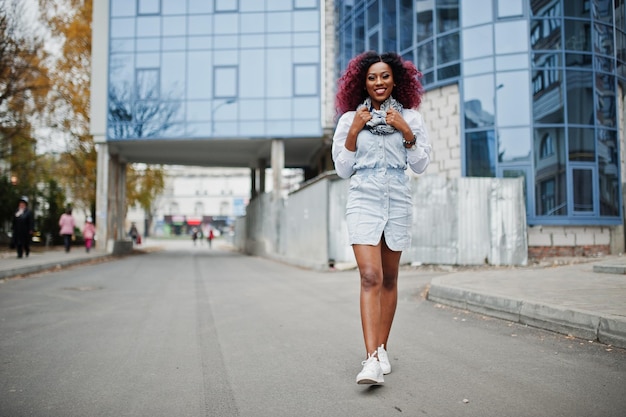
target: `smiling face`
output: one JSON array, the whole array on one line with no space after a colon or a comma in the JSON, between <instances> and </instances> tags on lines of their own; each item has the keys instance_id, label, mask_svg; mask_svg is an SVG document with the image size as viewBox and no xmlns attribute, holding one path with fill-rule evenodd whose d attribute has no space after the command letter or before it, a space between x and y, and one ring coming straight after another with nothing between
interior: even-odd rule
<instances>
[{"instance_id":1,"label":"smiling face","mask_svg":"<svg viewBox=\"0 0 626 417\"><path fill-rule=\"evenodd\" d=\"M366 77L366 81L365 84L367 92L371 99L372 106L376 109L380 109L380 105L389 97L391 96L394 85L393 73L391 67L387 64L383 62L376 62L369 67Z\"/></svg>"}]
</instances>

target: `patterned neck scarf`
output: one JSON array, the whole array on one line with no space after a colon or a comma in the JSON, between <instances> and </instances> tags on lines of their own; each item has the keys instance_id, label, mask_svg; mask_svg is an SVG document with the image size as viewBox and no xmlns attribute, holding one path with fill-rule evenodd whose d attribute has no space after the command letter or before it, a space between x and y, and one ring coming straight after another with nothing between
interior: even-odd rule
<instances>
[{"instance_id":1,"label":"patterned neck scarf","mask_svg":"<svg viewBox=\"0 0 626 417\"><path fill-rule=\"evenodd\" d=\"M366 123L366 127L374 134L383 135L394 133L396 129L386 123L386 114L388 109L392 108L401 113L403 108L402 104L400 103L391 96L383 102L380 107L380 110L373 109L371 102L371 98L367 97L365 101L357 107L357 111L364 107L368 108L372 116L372 119Z\"/></svg>"}]
</instances>

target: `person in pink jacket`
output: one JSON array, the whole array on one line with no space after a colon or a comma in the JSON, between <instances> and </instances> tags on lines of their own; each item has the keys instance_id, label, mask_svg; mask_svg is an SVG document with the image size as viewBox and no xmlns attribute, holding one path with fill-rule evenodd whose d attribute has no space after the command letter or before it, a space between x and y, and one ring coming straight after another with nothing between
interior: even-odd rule
<instances>
[{"instance_id":1,"label":"person in pink jacket","mask_svg":"<svg viewBox=\"0 0 626 417\"><path fill-rule=\"evenodd\" d=\"M60 235L63 236L64 240L65 251L69 253L71 244L73 233L74 235L75 221L72 215L72 211L71 207L68 207L65 212L65 213L61 215L59 222L60 230Z\"/></svg>"},{"instance_id":2,"label":"person in pink jacket","mask_svg":"<svg viewBox=\"0 0 626 417\"><path fill-rule=\"evenodd\" d=\"M87 217L86 222L83 229L83 236L85 243L86 251L88 254L93 244L93 242L95 234L95 227L93 223L93 221L91 217Z\"/></svg>"}]
</instances>

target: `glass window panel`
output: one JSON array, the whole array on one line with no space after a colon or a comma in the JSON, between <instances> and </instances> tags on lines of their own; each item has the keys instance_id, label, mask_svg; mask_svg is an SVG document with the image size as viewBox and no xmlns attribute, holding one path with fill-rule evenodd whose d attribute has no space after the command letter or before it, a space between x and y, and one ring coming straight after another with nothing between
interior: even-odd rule
<instances>
[{"instance_id":1,"label":"glass window panel","mask_svg":"<svg viewBox=\"0 0 626 417\"><path fill-rule=\"evenodd\" d=\"M161 36L161 17L138 17L137 20L137 37Z\"/></svg>"},{"instance_id":2,"label":"glass window panel","mask_svg":"<svg viewBox=\"0 0 626 417\"><path fill-rule=\"evenodd\" d=\"M564 46L566 50L575 51L591 52L591 23L588 21L582 21L565 19L564 30L566 42Z\"/></svg>"},{"instance_id":3,"label":"glass window panel","mask_svg":"<svg viewBox=\"0 0 626 417\"><path fill-rule=\"evenodd\" d=\"M461 1L461 12L463 27L471 26L491 22L493 19L493 15L492 0L474 0L472 1Z\"/></svg>"},{"instance_id":4,"label":"glass window panel","mask_svg":"<svg viewBox=\"0 0 626 417\"><path fill-rule=\"evenodd\" d=\"M293 118L293 99L289 98L290 99L273 99L267 100L266 113L267 120L276 120L289 119Z\"/></svg>"},{"instance_id":5,"label":"glass window panel","mask_svg":"<svg viewBox=\"0 0 626 417\"><path fill-rule=\"evenodd\" d=\"M132 85L134 78L134 54L115 54L110 56L110 77L111 83Z\"/></svg>"},{"instance_id":6,"label":"glass window panel","mask_svg":"<svg viewBox=\"0 0 626 417\"><path fill-rule=\"evenodd\" d=\"M383 51L394 51L398 50L397 41L397 13L395 1L386 3L382 10L382 27Z\"/></svg>"},{"instance_id":7,"label":"glass window panel","mask_svg":"<svg viewBox=\"0 0 626 417\"><path fill-rule=\"evenodd\" d=\"M135 37L135 18L116 18L111 20L111 39L122 38L126 38Z\"/></svg>"},{"instance_id":8,"label":"glass window panel","mask_svg":"<svg viewBox=\"0 0 626 417\"><path fill-rule=\"evenodd\" d=\"M412 0L400 0L399 21L399 42L400 50L405 50L413 45L413 32L414 28L413 19Z\"/></svg>"},{"instance_id":9,"label":"glass window panel","mask_svg":"<svg viewBox=\"0 0 626 417\"><path fill-rule=\"evenodd\" d=\"M137 53L136 56L136 64L137 68L152 68L160 66L160 53Z\"/></svg>"},{"instance_id":10,"label":"glass window panel","mask_svg":"<svg viewBox=\"0 0 626 417\"><path fill-rule=\"evenodd\" d=\"M214 37L214 49L216 50L221 49L225 49L230 50L237 49L239 45L239 37L235 35L220 35Z\"/></svg>"},{"instance_id":11,"label":"glass window panel","mask_svg":"<svg viewBox=\"0 0 626 417\"><path fill-rule=\"evenodd\" d=\"M565 152L565 136L563 128L540 128L535 130L533 139L534 143L535 191L535 208L537 216L558 216L567 215L567 200ZM543 151L545 156L541 157L541 147L546 147L546 143L550 143L550 152Z\"/></svg>"},{"instance_id":12,"label":"glass window panel","mask_svg":"<svg viewBox=\"0 0 626 417\"><path fill-rule=\"evenodd\" d=\"M497 74L496 83L496 92L498 111L496 112L498 127L509 126L530 125L530 96L529 75L527 71L517 71L515 72L505 72Z\"/></svg>"},{"instance_id":13,"label":"glass window panel","mask_svg":"<svg viewBox=\"0 0 626 417\"><path fill-rule=\"evenodd\" d=\"M531 162L531 133L530 128L526 127L527 128L507 128L498 130L498 162Z\"/></svg>"},{"instance_id":14,"label":"glass window panel","mask_svg":"<svg viewBox=\"0 0 626 417\"><path fill-rule=\"evenodd\" d=\"M595 144L594 129L576 128L568 128L568 146L569 160L574 161L595 162Z\"/></svg>"},{"instance_id":15,"label":"glass window panel","mask_svg":"<svg viewBox=\"0 0 626 417\"><path fill-rule=\"evenodd\" d=\"M318 136L322 134L322 129L321 124L318 119L316 120L299 120L293 124L293 131L292 135L305 136L313 137Z\"/></svg>"},{"instance_id":16,"label":"glass window panel","mask_svg":"<svg viewBox=\"0 0 626 417\"><path fill-rule=\"evenodd\" d=\"M434 67L434 60L433 43L432 41L418 47L417 55L417 59L418 67L423 70L427 70Z\"/></svg>"},{"instance_id":17,"label":"glass window panel","mask_svg":"<svg viewBox=\"0 0 626 417\"><path fill-rule=\"evenodd\" d=\"M160 14L160 0L137 0L138 6L138 15L155 14Z\"/></svg>"},{"instance_id":18,"label":"glass window panel","mask_svg":"<svg viewBox=\"0 0 626 417\"><path fill-rule=\"evenodd\" d=\"M364 18L365 18L363 13L356 15L354 22L354 55L359 53L365 51L365 23ZM351 54L350 58L353 56Z\"/></svg>"},{"instance_id":19,"label":"glass window panel","mask_svg":"<svg viewBox=\"0 0 626 417\"><path fill-rule=\"evenodd\" d=\"M281 11L292 10L292 1L294 0L274 0L270 1L266 1L266 9L269 11ZM264 2L260 2L258 3L262 3Z\"/></svg>"},{"instance_id":20,"label":"glass window panel","mask_svg":"<svg viewBox=\"0 0 626 417\"><path fill-rule=\"evenodd\" d=\"M594 125L594 110L593 83L592 72L567 70L566 74L567 98L567 115L569 124L581 124Z\"/></svg>"},{"instance_id":21,"label":"glass window panel","mask_svg":"<svg viewBox=\"0 0 626 417\"><path fill-rule=\"evenodd\" d=\"M138 52L142 52L159 51L161 47L160 44L161 38L138 38L136 42L136 49Z\"/></svg>"},{"instance_id":22,"label":"glass window panel","mask_svg":"<svg viewBox=\"0 0 626 417\"><path fill-rule=\"evenodd\" d=\"M214 34L235 34L239 32L239 19L237 14L229 13L223 13L214 18Z\"/></svg>"},{"instance_id":23,"label":"glass window panel","mask_svg":"<svg viewBox=\"0 0 626 417\"><path fill-rule=\"evenodd\" d=\"M162 43L163 52L164 51L182 50L186 49L186 37L166 37L168 38L163 38Z\"/></svg>"},{"instance_id":24,"label":"glass window panel","mask_svg":"<svg viewBox=\"0 0 626 417\"><path fill-rule=\"evenodd\" d=\"M305 98L299 97L293 99L293 118L301 120L311 119L319 121L320 119L321 108L319 99L317 97Z\"/></svg>"},{"instance_id":25,"label":"glass window panel","mask_svg":"<svg viewBox=\"0 0 626 417\"><path fill-rule=\"evenodd\" d=\"M566 53L566 66L570 67L587 68L591 69L593 61L592 54L588 53L589 54L579 53Z\"/></svg>"},{"instance_id":26,"label":"glass window panel","mask_svg":"<svg viewBox=\"0 0 626 417\"><path fill-rule=\"evenodd\" d=\"M562 67L562 54L559 52L555 52L553 53L533 53L533 65L536 67Z\"/></svg>"},{"instance_id":27,"label":"glass window panel","mask_svg":"<svg viewBox=\"0 0 626 417\"><path fill-rule=\"evenodd\" d=\"M241 23L240 27L241 33L263 33L266 31L265 20L265 15L262 13L240 13L239 18Z\"/></svg>"},{"instance_id":28,"label":"glass window panel","mask_svg":"<svg viewBox=\"0 0 626 417\"><path fill-rule=\"evenodd\" d=\"M303 64L309 64L314 63L316 64L320 62L320 53L319 48L315 47L302 47L293 50L292 54L292 58L294 63Z\"/></svg>"},{"instance_id":29,"label":"glass window panel","mask_svg":"<svg viewBox=\"0 0 626 417\"><path fill-rule=\"evenodd\" d=\"M432 4L429 4L427 8L424 2L418 2L416 6L417 8L417 41L420 42L430 38L434 36L434 22L433 15Z\"/></svg>"},{"instance_id":30,"label":"glass window panel","mask_svg":"<svg viewBox=\"0 0 626 417\"><path fill-rule=\"evenodd\" d=\"M266 38L267 46L270 47L292 47L292 40L291 36L287 36L284 34L267 34L265 38Z\"/></svg>"},{"instance_id":31,"label":"glass window panel","mask_svg":"<svg viewBox=\"0 0 626 417\"><path fill-rule=\"evenodd\" d=\"M528 54L518 54L514 55L496 56L496 71L503 71L517 69L527 68L528 64Z\"/></svg>"},{"instance_id":32,"label":"glass window panel","mask_svg":"<svg viewBox=\"0 0 626 417\"><path fill-rule=\"evenodd\" d=\"M188 46L190 50L206 50L211 48L213 40L213 36L194 36L188 38Z\"/></svg>"},{"instance_id":33,"label":"glass window panel","mask_svg":"<svg viewBox=\"0 0 626 417\"><path fill-rule=\"evenodd\" d=\"M500 18L517 16L521 16L523 13L523 5L522 0L498 0L497 3L498 17Z\"/></svg>"},{"instance_id":34,"label":"glass window panel","mask_svg":"<svg viewBox=\"0 0 626 417\"><path fill-rule=\"evenodd\" d=\"M134 50L134 44L133 40L127 39L121 39L119 40L112 40L110 44L110 49L111 53L128 52L133 52Z\"/></svg>"},{"instance_id":35,"label":"glass window panel","mask_svg":"<svg viewBox=\"0 0 626 417\"><path fill-rule=\"evenodd\" d=\"M379 49L379 31L377 30L375 31L369 35L368 40L368 49L375 51L381 52Z\"/></svg>"},{"instance_id":36,"label":"glass window panel","mask_svg":"<svg viewBox=\"0 0 626 417\"><path fill-rule=\"evenodd\" d=\"M130 16L136 16L136 1L120 0L110 0L111 8L111 17Z\"/></svg>"},{"instance_id":37,"label":"glass window panel","mask_svg":"<svg viewBox=\"0 0 626 417\"><path fill-rule=\"evenodd\" d=\"M423 73L422 80L423 85L427 85L431 84L435 82L435 79L434 72L430 71L432 72L427 72Z\"/></svg>"},{"instance_id":38,"label":"glass window panel","mask_svg":"<svg viewBox=\"0 0 626 417\"><path fill-rule=\"evenodd\" d=\"M250 121L258 121L267 119L262 109L265 109L265 100L261 99L249 99L243 100L238 100L239 106L239 110L241 115L245 115L245 120Z\"/></svg>"},{"instance_id":39,"label":"glass window panel","mask_svg":"<svg viewBox=\"0 0 626 417\"><path fill-rule=\"evenodd\" d=\"M184 36L186 33L186 16L168 16L163 18L163 36Z\"/></svg>"},{"instance_id":40,"label":"glass window panel","mask_svg":"<svg viewBox=\"0 0 626 417\"><path fill-rule=\"evenodd\" d=\"M572 169L573 203L573 211L580 213L590 213L594 211L593 196L593 171L590 169Z\"/></svg>"},{"instance_id":41,"label":"glass window panel","mask_svg":"<svg viewBox=\"0 0 626 417\"><path fill-rule=\"evenodd\" d=\"M296 64L294 67L294 96L301 96L314 95L318 94L318 80L319 78L317 65L310 65Z\"/></svg>"},{"instance_id":42,"label":"glass window panel","mask_svg":"<svg viewBox=\"0 0 626 417\"><path fill-rule=\"evenodd\" d=\"M295 32L318 31L320 23L319 13L316 11L299 11L293 13L294 29Z\"/></svg>"},{"instance_id":43,"label":"glass window panel","mask_svg":"<svg viewBox=\"0 0 626 417\"><path fill-rule=\"evenodd\" d=\"M213 64L211 58L211 54L208 52L189 52L188 55L187 78L187 86L193 86L193 88L188 88L187 95L189 99L206 99L211 98L212 94L211 83L207 72L207 68L211 68Z\"/></svg>"},{"instance_id":44,"label":"glass window panel","mask_svg":"<svg viewBox=\"0 0 626 417\"><path fill-rule=\"evenodd\" d=\"M191 15L201 13L209 13L213 12L212 7L214 1L200 0L188 0L189 8L189 14Z\"/></svg>"},{"instance_id":45,"label":"glass window panel","mask_svg":"<svg viewBox=\"0 0 626 417\"><path fill-rule=\"evenodd\" d=\"M367 29L372 29L380 23L380 11L379 0L374 0L367 9Z\"/></svg>"},{"instance_id":46,"label":"glass window panel","mask_svg":"<svg viewBox=\"0 0 626 417\"><path fill-rule=\"evenodd\" d=\"M267 84L266 89L267 93L267 97L278 98L282 98L291 97L293 92L292 83L292 66L291 51L283 49L270 49L266 51L266 62L279 62L282 64L272 66L267 75L266 79Z\"/></svg>"},{"instance_id":47,"label":"glass window panel","mask_svg":"<svg viewBox=\"0 0 626 417\"><path fill-rule=\"evenodd\" d=\"M216 66L236 66L239 64L238 57L240 52L233 50L223 50L225 51L219 50L221 51L215 51L213 56Z\"/></svg>"},{"instance_id":48,"label":"glass window panel","mask_svg":"<svg viewBox=\"0 0 626 417\"><path fill-rule=\"evenodd\" d=\"M452 1L437 1L437 26L436 28L438 34L459 28L459 11L458 0Z\"/></svg>"},{"instance_id":49,"label":"glass window panel","mask_svg":"<svg viewBox=\"0 0 626 417\"><path fill-rule=\"evenodd\" d=\"M564 16L580 18L590 18L590 8L591 0L580 0L576 1L566 0L563 3L563 12Z\"/></svg>"},{"instance_id":50,"label":"glass window panel","mask_svg":"<svg viewBox=\"0 0 626 417\"><path fill-rule=\"evenodd\" d=\"M495 140L493 130L475 132L466 133L466 144L465 148L466 156L466 176L473 177L495 177Z\"/></svg>"},{"instance_id":51,"label":"glass window panel","mask_svg":"<svg viewBox=\"0 0 626 417\"><path fill-rule=\"evenodd\" d=\"M160 90L159 69L139 69L136 73L136 95L139 100L157 99L160 95Z\"/></svg>"},{"instance_id":52,"label":"glass window panel","mask_svg":"<svg viewBox=\"0 0 626 417\"><path fill-rule=\"evenodd\" d=\"M265 96L265 86L264 82L258 82L266 78L266 70L264 49L253 49L251 50L242 50L240 53L240 65L239 96L247 98L259 98ZM242 107L242 115L247 113Z\"/></svg>"},{"instance_id":53,"label":"glass window panel","mask_svg":"<svg viewBox=\"0 0 626 417\"><path fill-rule=\"evenodd\" d=\"M264 48L266 45L265 41L265 37L257 35L240 35L241 48Z\"/></svg>"},{"instance_id":54,"label":"glass window panel","mask_svg":"<svg viewBox=\"0 0 626 417\"><path fill-rule=\"evenodd\" d=\"M617 139L617 132L613 130L600 129L598 132L598 142L597 155L598 159L600 210L600 215L605 216L619 216L620 187L619 170L619 159Z\"/></svg>"},{"instance_id":55,"label":"glass window panel","mask_svg":"<svg viewBox=\"0 0 626 417\"><path fill-rule=\"evenodd\" d=\"M188 18L188 35L211 35L213 26L212 21L212 15L190 15Z\"/></svg>"},{"instance_id":56,"label":"glass window panel","mask_svg":"<svg viewBox=\"0 0 626 417\"><path fill-rule=\"evenodd\" d=\"M215 66L213 70L213 80L214 98L228 98L237 96L238 87L237 83L238 77L238 70L236 66L226 67Z\"/></svg>"},{"instance_id":57,"label":"glass window panel","mask_svg":"<svg viewBox=\"0 0 626 417\"><path fill-rule=\"evenodd\" d=\"M615 85L615 77L608 74L597 73L595 78L596 80L595 86L596 100L596 115L598 123L606 127L615 127L617 122L616 96Z\"/></svg>"},{"instance_id":58,"label":"glass window panel","mask_svg":"<svg viewBox=\"0 0 626 417\"><path fill-rule=\"evenodd\" d=\"M459 60L459 32L444 36L442 36L437 38L437 64L440 65Z\"/></svg>"},{"instance_id":59,"label":"glass window panel","mask_svg":"<svg viewBox=\"0 0 626 417\"><path fill-rule=\"evenodd\" d=\"M561 1L554 1L548 2L544 0L530 0L531 9L531 13L533 16L546 17L557 17L562 15L561 5Z\"/></svg>"},{"instance_id":60,"label":"glass window panel","mask_svg":"<svg viewBox=\"0 0 626 417\"><path fill-rule=\"evenodd\" d=\"M610 26L598 23L595 23L594 26L595 30L593 39L594 45L594 52L606 55L613 56L614 52L613 44L614 40L614 36L612 27Z\"/></svg>"},{"instance_id":61,"label":"glass window panel","mask_svg":"<svg viewBox=\"0 0 626 417\"><path fill-rule=\"evenodd\" d=\"M291 13L281 12L277 12L275 13L269 13L266 15L268 31L275 32L292 32L292 18Z\"/></svg>"},{"instance_id":62,"label":"glass window panel","mask_svg":"<svg viewBox=\"0 0 626 417\"><path fill-rule=\"evenodd\" d=\"M609 59L597 56L594 56L594 69L597 71L601 71L611 73L613 73L615 67L614 65L614 61L613 59Z\"/></svg>"},{"instance_id":63,"label":"glass window panel","mask_svg":"<svg viewBox=\"0 0 626 417\"><path fill-rule=\"evenodd\" d=\"M562 70L550 69L543 71L534 71L532 80L533 88L533 118L536 123L552 124L555 123L564 123L564 94L562 80Z\"/></svg>"},{"instance_id":64,"label":"glass window panel","mask_svg":"<svg viewBox=\"0 0 626 417\"><path fill-rule=\"evenodd\" d=\"M179 0L161 0L162 4L162 15L168 15L183 14L187 13L187 8L186 2L182 2Z\"/></svg>"},{"instance_id":65,"label":"glass window panel","mask_svg":"<svg viewBox=\"0 0 626 417\"><path fill-rule=\"evenodd\" d=\"M444 67L442 67L437 70L437 77L439 81L457 77L460 76L460 64L453 64L455 65L451 65Z\"/></svg>"},{"instance_id":66,"label":"glass window panel","mask_svg":"<svg viewBox=\"0 0 626 417\"><path fill-rule=\"evenodd\" d=\"M294 8L296 9L313 8L317 8L318 6L318 0L295 0L294 4Z\"/></svg>"},{"instance_id":67,"label":"glass window panel","mask_svg":"<svg viewBox=\"0 0 626 417\"><path fill-rule=\"evenodd\" d=\"M169 53L163 53L163 62L161 68L161 88L164 96L171 98L179 98L183 97L185 84L186 62L186 54L183 52L171 52Z\"/></svg>"},{"instance_id":68,"label":"glass window panel","mask_svg":"<svg viewBox=\"0 0 626 417\"><path fill-rule=\"evenodd\" d=\"M523 20L503 23L497 23L495 26L495 49L497 54L504 54L524 52L528 51L529 48L528 37L519 35L528 32L527 22Z\"/></svg>"},{"instance_id":69,"label":"glass window panel","mask_svg":"<svg viewBox=\"0 0 626 417\"><path fill-rule=\"evenodd\" d=\"M240 121L238 124L239 129L239 133L244 136L253 137L262 137L266 136L265 127L265 121L254 121L250 122L244 121Z\"/></svg>"},{"instance_id":70,"label":"glass window panel","mask_svg":"<svg viewBox=\"0 0 626 417\"><path fill-rule=\"evenodd\" d=\"M530 36L530 43L533 50L558 50L562 49L561 20L559 19L534 19L531 21Z\"/></svg>"},{"instance_id":71,"label":"glass window panel","mask_svg":"<svg viewBox=\"0 0 626 417\"><path fill-rule=\"evenodd\" d=\"M493 33L492 24L465 30L462 37L463 57L464 60L493 55Z\"/></svg>"},{"instance_id":72,"label":"glass window panel","mask_svg":"<svg viewBox=\"0 0 626 417\"><path fill-rule=\"evenodd\" d=\"M491 57L485 58L470 60L464 62L464 76L483 74L481 73L489 73L493 72L494 63L494 59Z\"/></svg>"},{"instance_id":73,"label":"glass window panel","mask_svg":"<svg viewBox=\"0 0 626 417\"><path fill-rule=\"evenodd\" d=\"M238 0L215 0L215 12L230 12L237 11L238 7Z\"/></svg>"},{"instance_id":74,"label":"glass window panel","mask_svg":"<svg viewBox=\"0 0 626 417\"><path fill-rule=\"evenodd\" d=\"M273 123L267 125L266 129L268 135L274 136L281 137L292 135L292 123L289 119L289 121L277 121Z\"/></svg>"},{"instance_id":75,"label":"glass window panel","mask_svg":"<svg viewBox=\"0 0 626 417\"><path fill-rule=\"evenodd\" d=\"M320 42L320 37L319 33L293 33L293 46L297 47L310 46L319 46Z\"/></svg>"},{"instance_id":76,"label":"glass window panel","mask_svg":"<svg viewBox=\"0 0 626 417\"><path fill-rule=\"evenodd\" d=\"M466 78L463 89L465 120L465 127L466 129L490 126L494 125L494 103L495 99L494 82L493 74L485 75Z\"/></svg>"}]
</instances>

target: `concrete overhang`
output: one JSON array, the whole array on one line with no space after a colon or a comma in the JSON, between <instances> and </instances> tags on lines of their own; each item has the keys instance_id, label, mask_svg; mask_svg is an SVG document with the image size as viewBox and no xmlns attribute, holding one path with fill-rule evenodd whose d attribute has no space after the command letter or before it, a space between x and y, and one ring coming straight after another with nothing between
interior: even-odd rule
<instances>
[{"instance_id":1,"label":"concrete overhang","mask_svg":"<svg viewBox=\"0 0 626 417\"><path fill-rule=\"evenodd\" d=\"M121 140L107 141L110 154L118 155L121 161L132 163L197 166L212 167L245 167L256 168L260 159L265 159L267 166L271 165L271 147L272 139L175 139L159 139ZM285 168L304 168L312 165L315 157L324 146L324 138L294 138L284 139Z\"/></svg>"}]
</instances>

